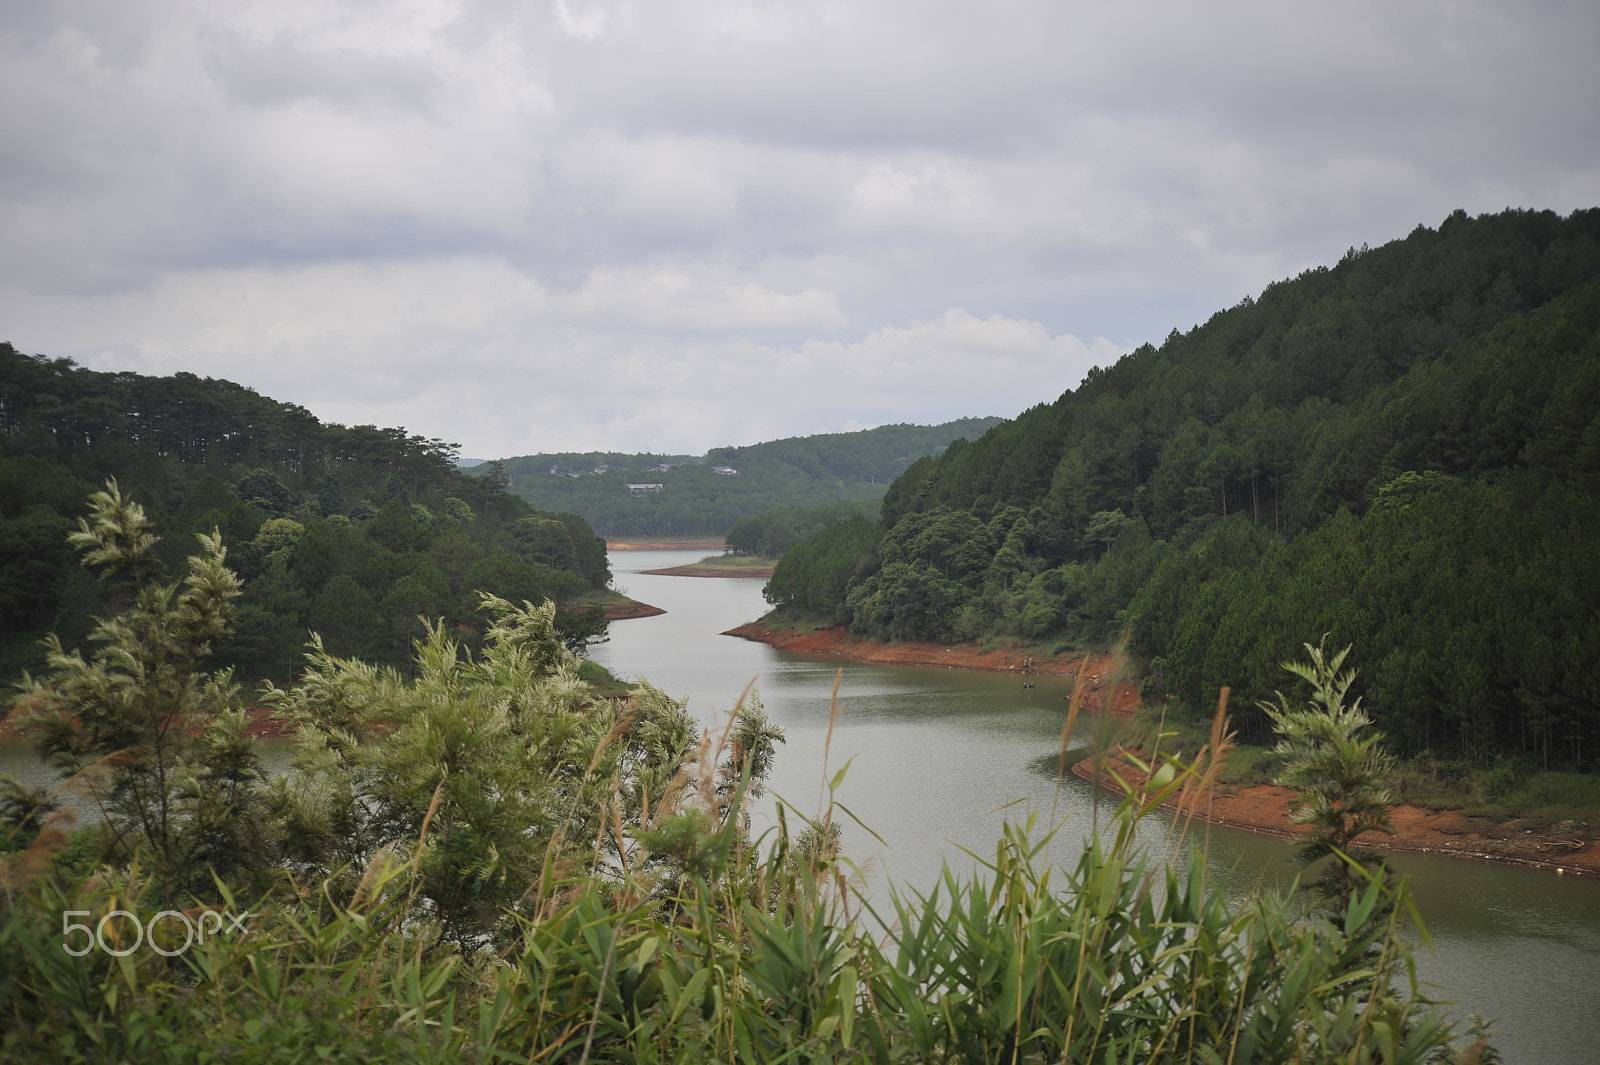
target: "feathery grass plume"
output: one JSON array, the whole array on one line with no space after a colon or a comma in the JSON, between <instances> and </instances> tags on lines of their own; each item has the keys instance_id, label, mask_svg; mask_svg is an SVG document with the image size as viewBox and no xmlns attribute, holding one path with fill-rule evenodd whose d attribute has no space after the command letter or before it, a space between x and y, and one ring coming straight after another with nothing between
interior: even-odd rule
<instances>
[{"instance_id":1,"label":"feathery grass plume","mask_svg":"<svg viewBox=\"0 0 1600 1065\"><path fill-rule=\"evenodd\" d=\"M1068 769L1068 758L1070 743L1075 730L1079 712L1082 706L1090 655L1086 653L1078 669L1069 703L1068 712L1062 728L1059 744L1057 770L1051 808L1051 823L1056 823L1062 784ZM1097 797L1099 786L1099 764L1098 758L1092 767L1096 778L1094 789Z\"/></svg>"},{"instance_id":2,"label":"feathery grass plume","mask_svg":"<svg viewBox=\"0 0 1600 1065\"><path fill-rule=\"evenodd\" d=\"M1211 801L1214 797L1216 784L1233 744L1234 733L1228 730L1227 707L1231 691L1228 686L1222 686L1208 741L1196 755L1184 777L1175 805L1175 824L1180 826L1179 831L1170 841L1169 853L1174 853L1183 845L1202 800L1207 803L1207 815L1203 818L1209 826L1211 818Z\"/></svg>"},{"instance_id":3,"label":"feathery grass plume","mask_svg":"<svg viewBox=\"0 0 1600 1065\"><path fill-rule=\"evenodd\" d=\"M841 854L843 829L834 811L839 810L881 844L887 845L881 836L838 800L838 792L845 780L854 759L849 760L836 772L830 773L831 743L845 708L839 696L844 670L837 669L830 696L829 724L826 732L817 812L815 818L808 818L796 808L795 813L804 819L806 825L795 843L793 857L805 866L805 874L812 886L825 885L831 890L825 898L819 896L818 904L837 903L848 923L852 890L858 893L866 881L866 870L862 865ZM790 880L790 892L800 889L799 881Z\"/></svg>"},{"instance_id":4,"label":"feathery grass plume","mask_svg":"<svg viewBox=\"0 0 1600 1065\"><path fill-rule=\"evenodd\" d=\"M53 634L46 640L48 672L40 678L24 677L18 706L28 711L23 723L37 730L36 747L44 760L89 787L103 814L103 829L96 832L105 859L144 861L170 902L184 892L210 889L209 865L231 872L262 874L271 856L235 843L241 819L253 816L259 795L250 758L213 759L208 725L237 707L239 694L228 670L210 674L203 666L215 646L232 635L233 601L240 593L240 579L228 568L220 533L199 536L200 552L189 557L183 580L167 582L155 554L154 526L137 503L123 496L114 480L90 498L91 514L68 539L101 579L121 582L126 604L116 616L97 620L89 637L96 649L89 655L67 651ZM98 770L80 777L80 771L93 764Z\"/></svg>"}]
</instances>

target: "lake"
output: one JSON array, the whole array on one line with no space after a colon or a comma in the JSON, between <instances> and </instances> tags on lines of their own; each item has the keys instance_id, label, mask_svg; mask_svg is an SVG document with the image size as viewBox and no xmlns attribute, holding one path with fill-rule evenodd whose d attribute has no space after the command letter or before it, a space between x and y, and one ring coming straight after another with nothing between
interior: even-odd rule
<instances>
[{"instance_id":1,"label":"lake","mask_svg":"<svg viewBox=\"0 0 1600 1065\"><path fill-rule=\"evenodd\" d=\"M1070 774L1058 787L1052 765L1066 715L1069 682L1036 677L1034 689L1005 674L878 666L784 652L720 633L764 613L760 580L650 576L639 571L694 562L704 551L617 551L610 556L617 583L635 598L668 610L663 616L613 623L611 639L590 654L620 676L648 681L688 703L708 723L719 720L753 678L770 718L787 731L768 790L811 816L819 809L831 687L841 666L843 716L832 742L828 772L851 764L837 798L885 841L845 822L844 851L864 867L867 889L880 900L890 882L902 889L929 889L945 863L969 872L975 864L967 852L991 855L1003 820L1020 820L1031 809L1068 818L1054 849L1059 863L1074 865L1075 849L1107 807L1107 796ZM1408 875L1435 947L1417 949L1419 973L1458 1018L1477 1011L1495 1020L1495 1042L1510 1063L1591 1063L1598 1057L1589 1023L1600 1014L1600 883L1531 870L1418 855L1393 855L1392 867ZM1285 883L1291 876L1289 843L1244 832L1195 825L1212 863L1235 899L1262 883ZM1168 841L1168 823L1149 817L1140 831L1149 853L1159 857ZM1073 745L1086 744L1096 721L1085 714ZM772 821L770 796L756 826Z\"/></svg>"}]
</instances>

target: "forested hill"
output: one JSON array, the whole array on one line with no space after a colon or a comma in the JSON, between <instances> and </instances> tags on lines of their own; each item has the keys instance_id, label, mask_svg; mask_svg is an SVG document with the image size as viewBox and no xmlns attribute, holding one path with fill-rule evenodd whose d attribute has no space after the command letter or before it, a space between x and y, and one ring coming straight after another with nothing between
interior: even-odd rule
<instances>
[{"instance_id":1,"label":"forested hill","mask_svg":"<svg viewBox=\"0 0 1600 1065\"><path fill-rule=\"evenodd\" d=\"M1067 645L1114 639L1125 631L1149 669L1149 686L1199 708L1231 684L1235 717L1247 736L1266 734L1256 701L1292 680L1279 668L1306 640L1352 645L1365 704L1398 748L1480 760L1520 750L1552 765L1592 764L1600 750L1600 353L1600 209L1568 216L1520 211L1469 219L1463 212L1380 248L1352 250L1336 266L1312 269L1087 377L1079 388L909 469L886 493L880 523L842 523L784 556L766 594L786 612L850 623L858 633L883 638L973 639L1012 636Z\"/></svg>"},{"instance_id":2,"label":"forested hill","mask_svg":"<svg viewBox=\"0 0 1600 1065\"><path fill-rule=\"evenodd\" d=\"M961 419L935 426L900 424L855 432L790 438L736 448L716 448L702 456L608 453L545 454L504 459L502 464L514 492L541 508L571 511L583 517L604 536L723 536L738 520L781 507L798 507L845 501L876 501L894 479L918 459L938 453L958 438L975 438L1002 421L995 417ZM660 487L629 489L629 484Z\"/></svg>"},{"instance_id":3,"label":"forested hill","mask_svg":"<svg viewBox=\"0 0 1600 1065\"><path fill-rule=\"evenodd\" d=\"M478 589L517 599L569 601L609 582L603 545L575 515L536 513L495 475L470 477L455 468L455 445L389 428L324 424L304 408L272 400L238 384L182 373L169 377L91 371L66 360L25 355L0 343L0 681L43 664L42 636L55 631L69 648L81 644L93 616L114 613L106 588L81 568L64 539L88 511L89 495L112 478L154 518L164 564L175 575L196 545L193 533L221 528L230 564L247 581L238 608L238 638L220 652L247 677L287 678L297 673L309 629L316 629L335 653L406 664L420 615L475 628ZM557 619L575 642L604 630L595 612L567 607Z\"/></svg>"}]
</instances>

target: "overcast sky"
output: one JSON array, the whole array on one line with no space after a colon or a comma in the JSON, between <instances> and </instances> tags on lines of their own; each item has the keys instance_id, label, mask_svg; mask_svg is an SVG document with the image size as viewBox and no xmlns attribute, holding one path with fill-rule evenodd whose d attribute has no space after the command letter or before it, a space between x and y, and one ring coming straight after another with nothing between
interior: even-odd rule
<instances>
[{"instance_id":1,"label":"overcast sky","mask_svg":"<svg viewBox=\"0 0 1600 1065\"><path fill-rule=\"evenodd\" d=\"M576 0L17 0L0 8L0 339L99 369L225 376L339 422L405 426L481 457L596 448L688 452L791 435L1018 411L1076 385L1089 367L1198 321L1285 276L1466 211L1600 206L1600 4L1585 2L1173 3Z\"/></svg>"}]
</instances>

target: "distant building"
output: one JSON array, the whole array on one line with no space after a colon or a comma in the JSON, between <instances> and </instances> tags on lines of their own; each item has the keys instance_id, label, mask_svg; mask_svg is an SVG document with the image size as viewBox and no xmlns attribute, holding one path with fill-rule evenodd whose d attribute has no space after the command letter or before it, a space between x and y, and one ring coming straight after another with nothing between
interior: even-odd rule
<instances>
[{"instance_id":1,"label":"distant building","mask_svg":"<svg viewBox=\"0 0 1600 1065\"><path fill-rule=\"evenodd\" d=\"M737 469L727 466L722 466L713 466L712 470L715 474L727 476L738 476Z\"/></svg>"},{"instance_id":2,"label":"distant building","mask_svg":"<svg viewBox=\"0 0 1600 1065\"><path fill-rule=\"evenodd\" d=\"M661 462L649 468L661 472L668 472L678 464L666 462Z\"/></svg>"},{"instance_id":3,"label":"distant building","mask_svg":"<svg viewBox=\"0 0 1600 1065\"><path fill-rule=\"evenodd\" d=\"M647 493L659 493L663 487L663 483L629 483L626 486L630 492L636 495L641 495Z\"/></svg>"}]
</instances>

